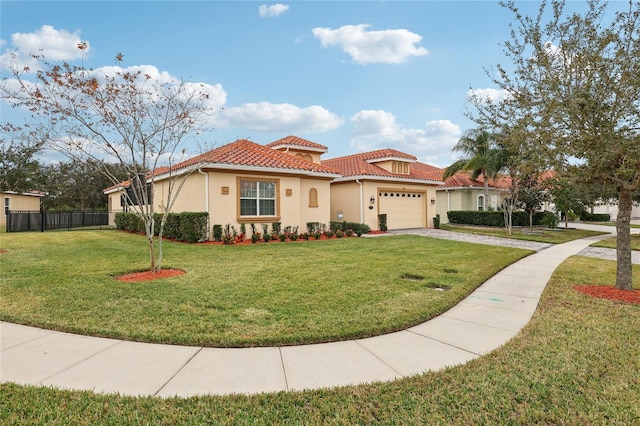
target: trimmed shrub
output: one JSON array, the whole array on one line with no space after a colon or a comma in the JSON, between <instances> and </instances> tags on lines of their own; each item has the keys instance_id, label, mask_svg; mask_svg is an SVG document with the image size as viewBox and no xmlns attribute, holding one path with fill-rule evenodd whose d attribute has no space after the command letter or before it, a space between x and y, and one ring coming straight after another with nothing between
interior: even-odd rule
<instances>
[{"instance_id":1,"label":"trimmed shrub","mask_svg":"<svg viewBox=\"0 0 640 426\"><path fill-rule=\"evenodd\" d=\"M387 231L387 215L385 214L379 214L378 216L379 226L379 230L385 232L383 231Z\"/></svg>"},{"instance_id":2,"label":"trimmed shrub","mask_svg":"<svg viewBox=\"0 0 640 426\"><path fill-rule=\"evenodd\" d=\"M361 235L370 231L370 227L368 225L360 223L343 221L330 221L329 224L330 231L336 234L339 229L343 234L350 230L357 235ZM309 226L309 224L306 225Z\"/></svg>"},{"instance_id":3,"label":"trimmed shrub","mask_svg":"<svg viewBox=\"0 0 640 426\"><path fill-rule=\"evenodd\" d=\"M216 225L213 225L213 235L214 241L218 242L222 241L222 236L223 232L222 225L218 224L214 224Z\"/></svg>"},{"instance_id":4,"label":"trimmed shrub","mask_svg":"<svg viewBox=\"0 0 640 426\"><path fill-rule=\"evenodd\" d=\"M342 230L343 224L343 222L339 221L330 221L329 223L329 227L331 231L335 234L337 230Z\"/></svg>"},{"instance_id":5,"label":"trimmed shrub","mask_svg":"<svg viewBox=\"0 0 640 426\"><path fill-rule=\"evenodd\" d=\"M180 241L192 242L203 241L207 239L208 231L208 213L204 212L185 212L181 213L168 213L163 232L163 237ZM145 232L143 221L133 213L116 213L115 222L117 228L125 231L141 233ZM162 214L156 213L154 216L154 235L158 236L161 223Z\"/></svg>"},{"instance_id":6,"label":"trimmed shrub","mask_svg":"<svg viewBox=\"0 0 640 426\"><path fill-rule=\"evenodd\" d=\"M306 225L307 232L310 234L314 234L321 231L321 224L318 222L307 222Z\"/></svg>"},{"instance_id":7,"label":"trimmed shrub","mask_svg":"<svg viewBox=\"0 0 640 426\"><path fill-rule=\"evenodd\" d=\"M204 212L181 212L178 219L179 225L179 234L177 239L191 243L207 240L208 220L208 213Z\"/></svg>"},{"instance_id":8,"label":"trimmed shrub","mask_svg":"<svg viewBox=\"0 0 640 426\"><path fill-rule=\"evenodd\" d=\"M145 232L144 225L143 221L137 216L133 213L127 213L121 212L115 214L115 223L117 228L125 231L138 233Z\"/></svg>"},{"instance_id":9,"label":"trimmed shrub","mask_svg":"<svg viewBox=\"0 0 640 426\"><path fill-rule=\"evenodd\" d=\"M280 234L281 230L281 222L272 222L272 233L275 235Z\"/></svg>"},{"instance_id":10,"label":"trimmed shrub","mask_svg":"<svg viewBox=\"0 0 640 426\"><path fill-rule=\"evenodd\" d=\"M473 211L451 211L447 212L449 223L494 227L505 227L503 211ZM512 214L512 226L529 226L529 213L522 211L514 211ZM533 216L533 225L539 225L546 212L535 212Z\"/></svg>"},{"instance_id":11,"label":"trimmed shrub","mask_svg":"<svg viewBox=\"0 0 640 426\"><path fill-rule=\"evenodd\" d=\"M163 232L164 237L175 240L181 241L181 224L180 217L175 213L169 213L167 216ZM156 220L156 224L160 221ZM159 232L153 232L156 234Z\"/></svg>"},{"instance_id":12,"label":"trimmed shrub","mask_svg":"<svg viewBox=\"0 0 640 426\"><path fill-rule=\"evenodd\" d=\"M582 212L580 215L580 220L584 221L595 222L606 222L610 221L610 215L608 214L594 214L587 212Z\"/></svg>"}]
</instances>

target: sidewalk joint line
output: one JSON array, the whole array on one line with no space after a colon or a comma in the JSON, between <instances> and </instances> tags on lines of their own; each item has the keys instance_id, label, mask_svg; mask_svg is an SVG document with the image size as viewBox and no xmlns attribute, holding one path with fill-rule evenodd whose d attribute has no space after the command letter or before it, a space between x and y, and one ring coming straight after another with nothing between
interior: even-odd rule
<instances>
[{"instance_id":1,"label":"sidewalk joint line","mask_svg":"<svg viewBox=\"0 0 640 426\"><path fill-rule=\"evenodd\" d=\"M192 361L194 357L198 355L204 348L205 347L200 347L192 356L187 359L181 367L177 369L173 375L163 384L160 387L152 396L154 397L158 395L158 393L162 391L166 385L170 383L184 368Z\"/></svg>"},{"instance_id":2,"label":"sidewalk joint line","mask_svg":"<svg viewBox=\"0 0 640 426\"><path fill-rule=\"evenodd\" d=\"M278 349L280 357L281 365L284 377L285 383L285 390L287 391L291 390L289 388L287 374L284 362L282 351L282 347L278 347Z\"/></svg>"},{"instance_id":3,"label":"sidewalk joint line","mask_svg":"<svg viewBox=\"0 0 640 426\"><path fill-rule=\"evenodd\" d=\"M102 353L123 343L124 343L124 340L116 340L115 343L76 362L54 373L43 379L39 382L40 384L65 371L69 370L74 367L78 366L79 364L83 363L92 358ZM62 334L62 332L55 332L51 334L57 333Z\"/></svg>"},{"instance_id":4,"label":"sidewalk joint line","mask_svg":"<svg viewBox=\"0 0 640 426\"><path fill-rule=\"evenodd\" d=\"M405 330L416 335L422 338L430 340L455 348L464 352L472 354L478 356L478 357L483 355L467 349L452 344L448 342L443 341L430 336L427 336L412 330Z\"/></svg>"},{"instance_id":5,"label":"sidewalk joint line","mask_svg":"<svg viewBox=\"0 0 640 426\"><path fill-rule=\"evenodd\" d=\"M405 377L405 375L398 371L372 351L365 347L357 340L353 340L355 343L373 356L401 377Z\"/></svg>"}]
</instances>

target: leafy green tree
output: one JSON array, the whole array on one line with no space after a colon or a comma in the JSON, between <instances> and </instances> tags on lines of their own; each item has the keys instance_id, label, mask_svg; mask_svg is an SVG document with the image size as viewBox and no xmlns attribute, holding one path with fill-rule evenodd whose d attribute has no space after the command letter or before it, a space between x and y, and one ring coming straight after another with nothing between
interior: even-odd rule
<instances>
[{"instance_id":1,"label":"leafy green tree","mask_svg":"<svg viewBox=\"0 0 640 426\"><path fill-rule=\"evenodd\" d=\"M521 180L520 183L518 198L518 204L520 208L529 213L529 227L533 228L533 216L535 212L540 209L544 202L549 200L549 195L540 179L540 175L536 174L532 174Z\"/></svg>"},{"instance_id":2,"label":"leafy green tree","mask_svg":"<svg viewBox=\"0 0 640 426\"><path fill-rule=\"evenodd\" d=\"M40 151L43 144L39 141L34 141L24 140L14 126L9 123L3 123L0 127L0 190L5 191L26 192L34 190L42 190L42 178L40 164L35 158Z\"/></svg>"},{"instance_id":3,"label":"leafy green tree","mask_svg":"<svg viewBox=\"0 0 640 426\"><path fill-rule=\"evenodd\" d=\"M502 99L490 99L476 92L471 99L476 111L468 115L480 126L494 132L500 132L517 127L524 137L510 140L513 145L525 145L538 155L538 161L548 161L558 170L564 170L570 164L584 164L590 184L602 183L615 189L619 204L619 212L616 223L617 235L617 262L616 289L632 290L632 274L630 228L633 196L640 187L640 41L640 2L615 3L618 10L609 14L609 3L592 0L580 5L587 9L582 13L566 13L564 0L543 1L536 16L522 14L512 0L501 3L513 13L512 38L504 44L505 55L511 62L509 67L497 65L497 70L488 70L488 74L505 95Z\"/></svg>"},{"instance_id":4,"label":"leafy green tree","mask_svg":"<svg viewBox=\"0 0 640 426\"><path fill-rule=\"evenodd\" d=\"M103 166L95 160L89 159L85 161L74 160L50 165L43 168L42 174L47 177L42 187L47 194L43 199L42 204L45 209L64 210L107 210L107 197L102 190L114 184L104 174L98 171ZM122 182L128 178L128 168L116 163L105 166Z\"/></svg>"},{"instance_id":5,"label":"leafy green tree","mask_svg":"<svg viewBox=\"0 0 640 426\"><path fill-rule=\"evenodd\" d=\"M493 135L488 132L481 129L473 129L466 132L460 140L453 147L452 151L461 153L464 157L458 160L444 170L443 179L450 177L461 171L467 172L471 172L471 178L475 180L481 175L484 182L484 190L485 194L483 210L487 210L488 190L488 179L496 176L504 166L504 156Z\"/></svg>"},{"instance_id":6,"label":"leafy green tree","mask_svg":"<svg viewBox=\"0 0 640 426\"><path fill-rule=\"evenodd\" d=\"M566 213L573 212L578 215L589 210L594 205L597 198L601 197L608 198L604 194L601 189L594 188L583 181L584 172L579 172L580 169L573 168L568 171L556 177L548 182L548 189L555 206L556 211L563 212L565 219L565 227L568 227L569 215Z\"/></svg>"}]
</instances>

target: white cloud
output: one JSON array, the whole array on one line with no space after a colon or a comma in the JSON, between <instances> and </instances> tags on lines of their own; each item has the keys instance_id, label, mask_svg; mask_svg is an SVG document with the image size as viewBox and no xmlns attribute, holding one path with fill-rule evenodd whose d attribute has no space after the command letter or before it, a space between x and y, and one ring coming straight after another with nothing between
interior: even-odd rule
<instances>
[{"instance_id":1,"label":"white cloud","mask_svg":"<svg viewBox=\"0 0 640 426\"><path fill-rule=\"evenodd\" d=\"M288 134L301 133L324 132L338 128L342 123L342 119L321 106L311 106L304 108L286 103L282 104L274 104L266 102L249 103L236 107L225 108L216 118L218 127L243 127L258 131L284 133Z\"/></svg>"},{"instance_id":2,"label":"white cloud","mask_svg":"<svg viewBox=\"0 0 640 426\"><path fill-rule=\"evenodd\" d=\"M0 66L5 69L8 68L12 58L20 68L26 66L37 67L37 62L32 59L31 55L42 55L48 60L54 61L73 60L82 58L83 54L82 50L78 49L78 45L83 42L80 36L80 29L72 33L65 30L58 30L49 25L44 25L38 30L31 33L15 33L11 35L11 47L7 49L0 57ZM87 47L84 51L85 56L90 52L90 46L87 42Z\"/></svg>"},{"instance_id":3,"label":"white cloud","mask_svg":"<svg viewBox=\"0 0 640 426\"><path fill-rule=\"evenodd\" d=\"M353 125L353 131L350 145L359 151L365 151L386 148L392 148L418 156L423 161L438 166L447 166L450 162L450 155L451 149L460 138L461 132L459 126L448 120L434 120L426 122L424 127L419 129L406 128L399 124L393 114L380 110L363 110L353 116L350 121Z\"/></svg>"},{"instance_id":4,"label":"white cloud","mask_svg":"<svg viewBox=\"0 0 640 426\"><path fill-rule=\"evenodd\" d=\"M467 95L469 100L475 100L479 101L492 103L496 102L500 102L510 97L510 95L506 91L493 88L486 88L482 89L472 89L468 91Z\"/></svg>"},{"instance_id":5,"label":"white cloud","mask_svg":"<svg viewBox=\"0 0 640 426\"><path fill-rule=\"evenodd\" d=\"M288 5L280 4L269 5L261 5L259 8L259 16L265 18L276 17L287 11L290 7Z\"/></svg>"},{"instance_id":6,"label":"white cloud","mask_svg":"<svg viewBox=\"0 0 640 426\"><path fill-rule=\"evenodd\" d=\"M422 37L405 29L394 29L378 31L368 31L370 25L366 24L343 26L337 29L318 27L312 30L313 35L320 40L322 47L341 46L344 52L350 55L355 63L364 65L374 63L390 63L394 64L406 62L410 56L422 56L430 53L424 48L419 45Z\"/></svg>"}]
</instances>

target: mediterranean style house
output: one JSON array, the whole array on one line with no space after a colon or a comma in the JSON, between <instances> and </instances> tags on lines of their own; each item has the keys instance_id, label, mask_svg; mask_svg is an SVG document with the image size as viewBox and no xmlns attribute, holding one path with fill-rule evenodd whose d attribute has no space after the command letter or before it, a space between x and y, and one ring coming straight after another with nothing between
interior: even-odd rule
<instances>
[{"instance_id":1,"label":"mediterranean style house","mask_svg":"<svg viewBox=\"0 0 640 426\"><path fill-rule=\"evenodd\" d=\"M436 189L441 183L441 169L417 161L417 157L394 150L387 149L325 160L320 157L327 152L328 147L294 136L289 136L263 146L247 140L238 140L187 160L171 167L156 171L152 197L159 210L166 201L170 178L183 173L189 173L171 211L204 211L209 213L209 224L232 225L280 222L283 227L290 226L304 230L308 222L328 223L334 221L365 223L372 229L379 229L379 214L387 214L387 229L430 227L436 212ZM114 224L115 212L127 210L124 193L130 185L128 181L104 190L108 197L110 223Z\"/></svg>"},{"instance_id":2,"label":"mediterranean style house","mask_svg":"<svg viewBox=\"0 0 640 426\"><path fill-rule=\"evenodd\" d=\"M0 191L0 193L3 199L4 210L0 218L0 228L5 227L6 225L6 219L7 215L10 210L17 211L40 211L41 198L45 196L46 194L42 192L36 191L21 193L10 191Z\"/></svg>"}]
</instances>

